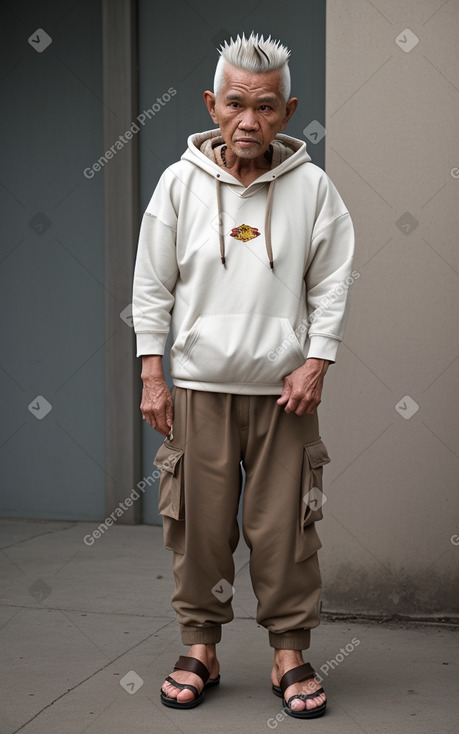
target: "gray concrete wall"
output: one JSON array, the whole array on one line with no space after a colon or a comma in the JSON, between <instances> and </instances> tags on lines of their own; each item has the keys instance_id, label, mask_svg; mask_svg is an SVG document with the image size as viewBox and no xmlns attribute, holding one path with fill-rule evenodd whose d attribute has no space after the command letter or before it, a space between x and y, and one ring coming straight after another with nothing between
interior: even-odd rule
<instances>
[{"instance_id":1,"label":"gray concrete wall","mask_svg":"<svg viewBox=\"0 0 459 734\"><path fill-rule=\"evenodd\" d=\"M329 372L322 409L322 432L333 461L326 471L326 518L319 527L323 543L324 609L375 614L448 615L458 612L459 511L458 504L458 302L459 264L457 238L459 223L459 68L457 57L458 2L435 0L399 3L394 0L327 0L326 168L353 214L357 237L356 269L361 273L353 288L349 327L336 364Z\"/></svg>"},{"instance_id":2,"label":"gray concrete wall","mask_svg":"<svg viewBox=\"0 0 459 734\"><path fill-rule=\"evenodd\" d=\"M105 458L104 453L104 203L103 172L86 179L82 170L97 161L103 151L102 126L102 56L100 3L87 0L80 2L49 0L38 3L20 0L0 6L0 26L3 32L0 53L0 71L2 164L0 176L1 240L0 246L1 336L0 375L1 406L0 433L0 514L9 517L95 520L104 517Z\"/></svg>"}]
</instances>

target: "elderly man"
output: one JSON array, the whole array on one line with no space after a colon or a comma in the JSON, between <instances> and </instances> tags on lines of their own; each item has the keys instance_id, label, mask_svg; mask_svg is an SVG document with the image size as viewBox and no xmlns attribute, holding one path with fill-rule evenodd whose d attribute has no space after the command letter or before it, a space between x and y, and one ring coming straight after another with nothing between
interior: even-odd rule
<instances>
[{"instance_id":1,"label":"elderly man","mask_svg":"<svg viewBox=\"0 0 459 734\"><path fill-rule=\"evenodd\" d=\"M310 664L303 661L302 651L310 646L310 630L319 624L320 575L317 554L320 544L314 525L321 515L322 466L330 460L319 435L317 413L324 377L342 339L352 267L353 229L349 214L335 187L322 170L311 163L304 142L282 134L299 101L290 95L289 51L278 42L251 34L222 45L213 90L204 92L204 102L217 129L191 136L181 161L169 167L162 176L142 220L134 282L133 313L143 380L141 411L146 422L166 437L154 461L162 470L159 494L159 511L163 515L165 546L172 551L175 588L172 601L189 655L181 657L160 691L162 704L175 708L192 708L203 700L204 690L220 682L216 650L223 624L231 621L234 572L233 554L240 538L237 517L244 467L243 534L250 551L250 574L257 601L257 622L268 630L274 658L271 680L273 693L284 698L285 712L297 718L314 718L325 712L326 698ZM172 328L171 371L174 387L171 397L161 366L169 329Z\"/></svg>"}]
</instances>

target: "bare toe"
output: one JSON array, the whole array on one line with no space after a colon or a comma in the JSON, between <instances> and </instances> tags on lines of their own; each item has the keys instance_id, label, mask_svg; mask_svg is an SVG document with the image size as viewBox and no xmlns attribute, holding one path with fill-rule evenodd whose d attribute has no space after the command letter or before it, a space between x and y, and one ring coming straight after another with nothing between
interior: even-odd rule
<instances>
[{"instance_id":1,"label":"bare toe","mask_svg":"<svg viewBox=\"0 0 459 734\"><path fill-rule=\"evenodd\" d=\"M209 673L211 680L217 678L219 674L219 664L215 652L215 645L195 645L190 647L188 658L192 659L194 663L191 667L196 670L196 662L202 663L200 667L198 664L196 673L189 669L190 665L185 665L185 661L180 658L173 672L164 682L161 690L163 698L162 701L167 705L173 705L173 700L180 704L192 703L195 699L202 698L201 694L204 688L204 681L202 669L204 665L204 671ZM167 697L171 701L165 701L163 697ZM191 689L183 686L188 686L192 687Z\"/></svg>"},{"instance_id":2,"label":"bare toe","mask_svg":"<svg viewBox=\"0 0 459 734\"><path fill-rule=\"evenodd\" d=\"M284 699L288 704L289 708L294 712L311 711L324 705L326 701L326 696L324 692L317 692L321 689L321 685L315 677L311 677L293 684L287 687L284 693ZM293 651L289 651L276 659L272 674L272 679L273 685L279 685L279 682L285 673L298 667L302 664L302 658L297 654L295 655Z\"/></svg>"},{"instance_id":3,"label":"bare toe","mask_svg":"<svg viewBox=\"0 0 459 734\"><path fill-rule=\"evenodd\" d=\"M305 706L305 702L302 700L298 698L294 698L290 703L289 705L292 710L296 711L300 711L304 710Z\"/></svg>"}]
</instances>

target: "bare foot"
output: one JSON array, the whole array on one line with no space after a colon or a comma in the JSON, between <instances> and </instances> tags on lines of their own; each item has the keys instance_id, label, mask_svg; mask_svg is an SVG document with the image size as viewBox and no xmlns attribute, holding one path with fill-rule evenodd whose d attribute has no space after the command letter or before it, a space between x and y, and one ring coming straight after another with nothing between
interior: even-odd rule
<instances>
[{"instance_id":1,"label":"bare foot","mask_svg":"<svg viewBox=\"0 0 459 734\"><path fill-rule=\"evenodd\" d=\"M303 664L304 662L301 651L293 650L285 650L275 649L274 658L274 663L272 671L271 678L273 685L279 686L279 682L284 674L288 671ZM312 694L320 688L321 684L314 678L311 678L292 685L287 688L284 694L285 701L287 701L293 696L297 694ZM305 701L297 698L292 700L289 705L292 710L299 712L306 709L311 710L320 706L325 703L326 699L325 693L321 693L316 696Z\"/></svg>"},{"instance_id":2,"label":"bare foot","mask_svg":"<svg viewBox=\"0 0 459 734\"><path fill-rule=\"evenodd\" d=\"M210 679L216 678L219 673L219 663L216 657L216 649L215 644L199 644L190 646L188 656L196 658L202 662L210 672ZM190 702L195 698L195 694L189 689L180 690L168 681L165 681L162 687L163 693L170 698L174 698L180 703ZM202 679L196 674L185 671L181 671L177 670L170 674L178 683L195 686L200 693L203 689L204 685Z\"/></svg>"}]
</instances>

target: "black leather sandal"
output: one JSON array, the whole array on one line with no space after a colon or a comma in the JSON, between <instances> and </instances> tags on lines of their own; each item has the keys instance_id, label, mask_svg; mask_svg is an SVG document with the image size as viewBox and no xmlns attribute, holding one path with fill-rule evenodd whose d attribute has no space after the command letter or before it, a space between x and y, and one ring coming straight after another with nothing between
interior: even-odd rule
<instances>
[{"instance_id":1,"label":"black leather sandal","mask_svg":"<svg viewBox=\"0 0 459 734\"><path fill-rule=\"evenodd\" d=\"M209 679L210 673L206 666L197 658L191 657L180 656L173 670L184 670L198 675L202 680L204 684L204 688L200 693L195 686L188 684L182 684L174 680L173 676L169 676L165 679L180 690L189 689L194 693L195 698L187 702L181 702L174 698L167 696L161 688L160 693L161 702L166 706L178 709L190 709L202 703L204 696L204 691L209 688L218 685L220 681L220 675L213 679Z\"/></svg>"},{"instance_id":2,"label":"black leather sandal","mask_svg":"<svg viewBox=\"0 0 459 734\"><path fill-rule=\"evenodd\" d=\"M285 673L281 679L278 686L272 685L273 694L283 698L283 703L287 714L295 718L304 719L316 718L322 716L325 712L327 700L321 705L311 709L306 709L299 711L291 709L290 704L292 700L297 699L304 701L308 699L312 699L325 692L322 687L313 693L309 694L296 694L292 696L286 701L284 695L287 688L293 684L313 678L316 674L310 663L306 663Z\"/></svg>"}]
</instances>

